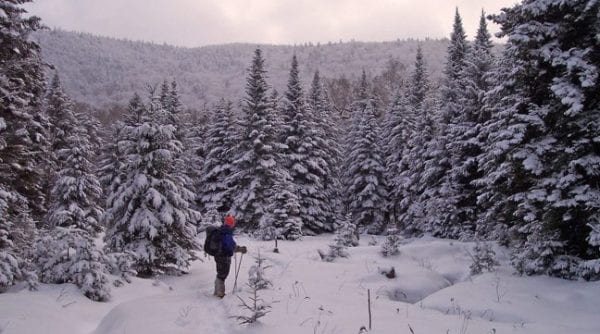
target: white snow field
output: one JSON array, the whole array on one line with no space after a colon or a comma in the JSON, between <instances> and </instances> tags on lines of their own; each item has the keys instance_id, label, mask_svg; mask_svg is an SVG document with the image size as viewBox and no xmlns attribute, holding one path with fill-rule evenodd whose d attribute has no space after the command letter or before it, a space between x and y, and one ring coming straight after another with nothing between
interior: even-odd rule
<instances>
[{"instance_id":1,"label":"white snow field","mask_svg":"<svg viewBox=\"0 0 600 334\"><path fill-rule=\"evenodd\" d=\"M189 274L179 277L162 277L156 280L134 279L132 284L114 289L111 302L100 303L87 300L74 285L41 285L39 291L32 292L20 286L0 295L0 334L69 333L96 334L167 333L171 334L184 333L317 333L326 334L359 333L361 326L368 327L367 289L371 290L372 328L369 333L460 334L541 333L548 334L583 333L600 333L600 282L575 282L545 277L522 277L513 275L505 251L496 247L501 265L496 272L471 277L469 272L471 244L431 238L425 238L407 241L401 248L400 255L385 259L379 254L380 246L368 246L371 237L362 238L359 247L349 248L350 258L327 263L321 261L316 250L326 248L332 236L305 237L301 242L279 242L280 254L271 253L274 244L241 237L237 238L239 244L248 246L249 252L243 259L238 282L241 288L237 295L247 300L249 288L245 286L254 255L260 250L271 266L265 271L274 284L272 288L260 291L260 296L272 306L271 312L254 324L240 326L234 317L245 313L239 306L239 300L231 291L234 279L233 267L227 282L227 295L222 301L211 296L214 277L214 261L208 258L195 262ZM398 276L391 280L380 273L382 269L389 270L393 265Z\"/></svg>"}]
</instances>

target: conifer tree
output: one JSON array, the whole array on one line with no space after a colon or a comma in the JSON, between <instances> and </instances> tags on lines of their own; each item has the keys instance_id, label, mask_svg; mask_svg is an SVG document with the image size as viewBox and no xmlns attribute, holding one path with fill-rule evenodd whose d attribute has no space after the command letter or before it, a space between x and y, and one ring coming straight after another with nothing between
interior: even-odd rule
<instances>
[{"instance_id":1,"label":"conifer tree","mask_svg":"<svg viewBox=\"0 0 600 334\"><path fill-rule=\"evenodd\" d=\"M426 144L423 173L421 179L423 192L419 196L420 206L424 208L424 215L425 219L423 229L432 233L437 236L454 238L458 238L461 234L462 228L455 223L457 219L455 208L456 198L455 186L449 176L449 170L452 164L449 148L453 139L449 129L460 120L461 114L461 107L459 99L462 90L461 83L462 72L465 66L465 62L468 51L468 47L462 21L457 8L455 15L447 57L442 85L440 89L441 95L441 107L438 115L435 115L435 133Z\"/></svg>"},{"instance_id":2,"label":"conifer tree","mask_svg":"<svg viewBox=\"0 0 600 334\"><path fill-rule=\"evenodd\" d=\"M342 162L343 168L340 177L344 194L342 202L346 212L347 212L351 199L347 195L346 191L350 186L352 182L352 177L349 171L350 166L354 163L349 153L352 149L352 146L354 142L359 135L359 128L364 112L369 101L369 85L365 70L363 69L360 80L358 84L358 88L354 95L356 95L350 106L350 121L346 128L346 135L342 138L343 142L343 148L342 146L343 155Z\"/></svg>"},{"instance_id":3,"label":"conifer tree","mask_svg":"<svg viewBox=\"0 0 600 334\"><path fill-rule=\"evenodd\" d=\"M338 226L336 230L331 244L329 244L329 248L327 252L320 250L317 251L321 259L326 262L332 262L338 257L348 258L350 255L347 247L358 246L358 237L357 226L351 222L350 214L347 214L338 220Z\"/></svg>"},{"instance_id":4,"label":"conifer tree","mask_svg":"<svg viewBox=\"0 0 600 334\"><path fill-rule=\"evenodd\" d=\"M130 126L134 126L142 123L143 118L147 111L145 106L140 95L136 92L130 100L128 105L127 110L124 121L125 125Z\"/></svg>"},{"instance_id":5,"label":"conifer tree","mask_svg":"<svg viewBox=\"0 0 600 334\"><path fill-rule=\"evenodd\" d=\"M392 105L386 114L386 118L384 126L385 136L385 146L387 177L389 183L390 195L390 217L394 222L398 222L402 211L401 201L405 200L406 192L405 193L406 177L403 173L410 166L402 164L403 156L409 154L410 149L409 144L410 140L419 135L416 131L415 127L417 121L415 111L421 109L428 90L428 80L421 45L417 49L415 64L415 68L412 74L408 87L407 92L398 91Z\"/></svg>"},{"instance_id":6,"label":"conifer tree","mask_svg":"<svg viewBox=\"0 0 600 334\"><path fill-rule=\"evenodd\" d=\"M390 227L392 228L388 228L386 238L382 244L381 248L381 252L384 257L393 256L398 255L400 252L399 248L402 240L399 234L399 231L394 227Z\"/></svg>"},{"instance_id":7,"label":"conifer tree","mask_svg":"<svg viewBox=\"0 0 600 334\"><path fill-rule=\"evenodd\" d=\"M592 50L597 50L599 3L592 1L573 1L556 3L544 0L527 0L493 17L501 26L501 35L508 38L497 86L489 91L489 99L494 101L492 118L486 125L491 147L483 157L484 174L491 187L479 197L489 203L487 216L497 216L515 234L513 263L520 272L527 274L543 273L570 278L582 273L579 266L586 266L599 258L598 248L590 243L594 240L592 227L598 219L598 147L594 140L598 135L599 103L596 97L599 83L599 61ZM585 276L590 279L593 274L588 271Z\"/></svg>"},{"instance_id":8,"label":"conifer tree","mask_svg":"<svg viewBox=\"0 0 600 334\"><path fill-rule=\"evenodd\" d=\"M221 100L216 107L206 135L205 149L206 155L203 166L196 166L202 169L201 177L198 183L198 200L203 212L208 212L212 210L216 210L224 214L231 208L234 195L234 184L230 183L233 173L234 150L237 144L236 132L237 134L236 122L234 117L231 103Z\"/></svg>"},{"instance_id":9,"label":"conifer tree","mask_svg":"<svg viewBox=\"0 0 600 334\"><path fill-rule=\"evenodd\" d=\"M347 186L345 195L348 200L348 209L351 214L352 223L356 224L359 228L365 228L371 233L382 233L386 227L387 203L388 194L385 165L382 146L381 131L376 116L377 112L374 100L367 95L368 86L364 83L358 96L368 96L361 102L357 102L356 106L364 106L364 109L355 111L360 117L356 131L356 136L350 141L347 164Z\"/></svg>"},{"instance_id":10,"label":"conifer tree","mask_svg":"<svg viewBox=\"0 0 600 334\"><path fill-rule=\"evenodd\" d=\"M125 164L123 153L119 148L118 142L119 143L124 126L122 122L118 121L107 129L107 141L102 151L97 172L98 177L103 193L102 197L104 201L111 192L116 190L120 186L122 179L121 173Z\"/></svg>"},{"instance_id":11,"label":"conifer tree","mask_svg":"<svg viewBox=\"0 0 600 334\"><path fill-rule=\"evenodd\" d=\"M142 116L145 112L145 107L139 94L135 93L130 100L123 121L116 122L110 129L110 135L102 154L98 171L98 178L103 190L103 199L105 200L118 190L125 180L126 152L128 142L126 127L139 125L142 120ZM107 221L102 224L106 225Z\"/></svg>"},{"instance_id":12,"label":"conifer tree","mask_svg":"<svg viewBox=\"0 0 600 334\"><path fill-rule=\"evenodd\" d=\"M99 182L94 173L92 165L89 160L92 155L90 143L86 130L76 124L72 131L74 132L66 138L65 147L58 151L58 157L63 163L61 168L58 172L56 180L53 185L48 216L48 221L50 228L58 226L65 227L74 227L82 230L93 236L102 229L99 222L102 211L98 203L101 196L101 190Z\"/></svg>"},{"instance_id":13,"label":"conifer tree","mask_svg":"<svg viewBox=\"0 0 600 334\"><path fill-rule=\"evenodd\" d=\"M162 108L166 111L171 112L173 106L170 94L170 91L168 81L164 79L160 87L160 91L159 100Z\"/></svg>"},{"instance_id":14,"label":"conifer tree","mask_svg":"<svg viewBox=\"0 0 600 334\"><path fill-rule=\"evenodd\" d=\"M183 122L182 118L183 110L179 95L178 87L176 81L172 81L170 85L168 84L167 80L164 80L161 86L160 101L161 106L166 112L168 122L176 127L176 136L177 140L181 141L184 146L187 146L186 139L186 132L183 128Z\"/></svg>"},{"instance_id":15,"label":"conifer tree","mask_svg":"<svg viewBox=\"0 0 600 334\"><path fill-rule=\"evenodd\" d=\"M111 293L108 277L107 258L102 251L97 249L94 240L88 232L73 226L69 227L57 227L40 237L35 243L32 251L35 263L38 268L40 281L53 284L72 283L79 287L85 296L95 301L106 301L110 299Z\"/></svg>"},{"instance_id":16,"label":"conifer tree","mask_svg":"<svg viewBox=\"0 0 600 334\"><path fill-rule=\"evenodd\" d=\"M322 180L325 196L327 210L324 214L327 228L341 213L341 182L340 180L342 156L342 148L340 144L342 137L340 132L341 120L334 111L332 105L329 100L327 92L321 81L318 70L314 74L308 99L313 115L313 119L316 124L313 130L315 140L322 149L322 160L325 164L321 167L324 172Z\"/></svg>"},{"instance_id":17,"label":"conifer tree","mask_svg":"<svg viewBox=\"0 0 600 334\"><path fill-rule=\"evenodd\" d=\"M46 98L46 111L48 115L50 123L49 139L51 151L53 155L53 167L60 169L62 166L62 162L59 156L60 151L68 147L67 138L72 135L78 122L76 118L72 103L69 97L65 94L57 73L55 73L50 85Z\"/></svg>"},{"instance_id":18,"label":"conifer tree","mask_svg":"<svg viewBox=\"0 0 600 334\"><path fill-rule=\"evenodd\" d=\"M479 208L477 204L477 189L474 181L482 176L478 163L477 158L485 149L481 134L482 127L488 116L483 104L485 94L491 87L491 72L493 68L493 57L491 53L492 46L491 37L487 29L485 15L482 11L479 27L474 42L465 59L463 68L459 79L462 90L459 92L460 112L447 127L447 144L446 148L449 152L451 166L445 179L446 187L450 189L449 196L451 200L447 209L453 213L449 224L459 230L453 237L472 238L476 229L476 222L479 216Z\"/></svg>"},{"instance_id":19,"label":"conifer tree","mask_svg":"<svg viewBox=\"0 0 600 334\"><path fill-rule=\"evenodd\" d=\"M25 198L16 193L11 193L5 190L6 188L0 185L0 216L6 218L0 220L0 293L5 288L25 279L30 280L30 286L35 286L36 277L27 267L26 256L25 251L35 234L35 227L27 211L22 211L19 215L18 210L26 210L27 206L27 203Z\"/></svg>"},{"instance_id":20,"label":"conifer tree","mask_svg":"<svg viewBox=\"0 0 600 334\"><path fill-rule=\"evenodd\" d=\"M348 213L344 216L339 216L336 220L338 226L337 226L335 234L334 242L342 245L348 247L355 247L359 246L359 235L357 227L354 223L351 222L351 217Z\"/></svg>"},{"instance_id":21,"label":"conifer tree","mask_svg":"<svg viewBox=\"0 0 600 334\"><path fill-rule=\"evenodd\" d=\"M187 269L191 260L195 258L193 251L199 248L195 237L195 228L193 224L198 220L197 213L189 207L194 195L186 186L185 179L175 167L180 165L181 143L175 137L176 127L170 123L168 111L163 109L158 98L151 93L150 105L143 112L139 123L125 126L126 140L122 143L128 160L125 167L124 180L121 186L109 196L104 219L108 224L105 238L107 251L112 252L133 252L136 256L134 268L140 276L149 276L164 272L179 272Z\"/></svg>"},{"instance_id":22,"label":"conifer tree","mask_svg":"<svg viewBox=\"0 0 600 334\"><path fill-rule=\"evenodd\" d=\"M268 209L268 218L263 220L259 234L265 240L274 240L279 239L296 240L302 237L302 232L301 207L295 186L290 177L284 177L275 182L273 200Z\"/></svg>"},{"instance_id":23,"label":"conifer tree","mask_svg":"<svg viewBox=\"0 0 600 334\"><path fill-rule=\"evenodd\" d=\"M61 167L58 173L53 187L48 218L47 231L36 242L33 253L41 281L48 283L59 283L72 282L79 286L87 297L93 300L103 301L110 299L110 288L107 274L109 270L107 266L108 259L95 245L93 237L100 229L99 221L101 210L97 203L101 195L101 191L99 183L92 171L92 166L89 160L91 153L91 148L87 132L82 124L72 124L71 134L67 136L64 142L64 147L57 152Z\"/></svg>"},{"instance_id":24,"label":"conifer tree","mask_svg":"<svg viewBox=\"0 0 600 334\"><path fill-rule=\"evenodd\" d=\"M241 133L235 154L234 171L231 183L236 186L234 191L235 195L233 209L239 222L240 227L255 229L265 217L268 204L272 202L272 188L276 181L281 175L282 171L277 162L275 118L272 101L268 95L268 86L266 80L266 72L264 68L264 62L261 49L256 49L250 68L246 85L246 96L243 100L242 107Z\"/></svg>"},{"instance_id":25,"label":"conifer tree","mask_svg":"<svg viewBox=\"0 0 600 334\"><path fill-rule=\"evenodd\" d=\"M425 178L428 174L428 162L436 155L435 147L436 143L434 139L436 135L435 127L436 123L434 116L437 110L437 100L431 99L430 101L426 101L422 109L417 111L416 133L408 142L407 149L401 160L401 171L398 179L402 188L402 198L399 203L399 210L398 222L402 227L403 233L410 235L418 235L424 232L432 232L427 219L427 206L423 199L430 180Z\"/></svg>"},{"instance_id":26,"label":"conifer tree","mask_svg":"<svg viewBox=\"0 0 600 334\"><path fill-rule=\"evenodd\" d=\"M45 176L40 166L48 164L47 147L47 137L48 121L41 109L42 94L45 86L45 81L39 46L30 37L31 33L41 28L40 19L36 17L25 17L26 12L22 5L30 1L22 0L0 0L0 7L0 45L0 218L0 289L12 285L21 280L31 277L26 269L26 251L35 235L34 222L42 220L46 210L46 192L42 180Z\"/></svg>"},{"instance_id":27,"label":"conifer tree","mask_svg":"<svg viewBox=\"0 0 600 334\"><path fill-rule=\"evenodd\" d=\"M304 228L316 233L326 230L332 231L331 227L327 228L325 219L330 211L328 207L323 183L326 175L330 171L323 169L328 167L324 159L326 154L324 146L325 142L316 136L319 129L313 118L313 114L305 99L299 77L297 57L293 56L287 88L284 96L282 110L282 123L283 127L280 135L285 148L282 152L283 167L290 176L299 200L300 208L299 218Z\"/></svg>"},{"instance_id":28,"label":"conifer tree","mask_svg":"<svg viewBox=\"0 0 600 334\"><path fill-rule=\"evenodd\" d=\"M409 102L413 108L418 109L422 107L422 105L426 98L429 90L429 81L426 64L424 59L422 47L420 43L417 49L415 63L415 67L410 79L408 90L409 92Z\"/></svg>"},{"instance_id":29,"label":"conifer tree","mask_svg":"<svg viewBox=\"0 0 600 334\"><path fill-rule=\"evenodd\" d=\"M185 135L184 156L185 172L191 183L189 188L194 190L196 195L193 207L201 212L204 210L203 203L201 199L202 194L206 190L203 185L204 171L208 150L207 144L210 139L207 133L212 125L208 115L205 117L194 117L190 114L187 114L183 123ZM217 214L216 208L215 210L208 210ZM214 112L209 115L214 115Z\"/></svg>"},{"instance_id":30,"label":"conifer tree","mask_svg":"<svg viewBox=\"0 0 600 334\"><path fill-rule=\"evenodd\" d=\"M384 125L385 135L385 149L387 176L390 188L390 202L391 218L396 222L399 202L402 198L402 181L400 177L402 166L401 162L403 154L407 153L409 139L414 135L414 119L413 110L408 103L406 98L399 92L387 114L386 121Z\"/></svg>"},{"instance_id":31,"label":"conifer tree","mask_svg":"<svg viewBox=\"0 0 600 334\"><path fill-rule=\"evenodd\" d=\"M427 230L425 205L419 200L429 184L423 180L426 170L426 163L431 153L428 148L435 143L436 129L436 116L438 108L437 100L429 90L429 81L425 62L421 53L417 52L415 67L408 86L408 94L404 100L400 100L398 107L399 115L403 115L401 126L397 129L402 130L400 138L404 143L396 171L390 178L392 185L392 199L397 200L394 207L397 222L403 233L410 235L419 234ZM412 131L410 131L411 119L413 120Z\"/></svg>"},{"instance_id":32,"label":"conifer tree","mask_svg":"<svg viewBox=\"0 0 600 334\"><path fill-rule=\"evenodd\" d=\"M453 122L455 118L459 116L461 109L459 98L461 91L461 81L462 73L464 69L469 48L462 22L462 19L457 8L455 12L453 27L447 52L447 56L442 87L440 88L444 105L441 116L444 125Z\"/></svg>"}]
</instances>

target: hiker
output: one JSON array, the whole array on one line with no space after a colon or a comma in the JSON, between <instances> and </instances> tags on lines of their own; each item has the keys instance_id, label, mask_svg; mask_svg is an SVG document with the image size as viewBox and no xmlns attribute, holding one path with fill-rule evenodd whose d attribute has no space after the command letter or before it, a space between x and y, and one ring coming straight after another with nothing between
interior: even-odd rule
<instances>
[{"instance_id":1,"label":"hiker","mask_svg":"<svg viewBox=\"0 0 600 334\"><path fill-rule=\"evenodd\" d=\"M244 246L237 246L233 238L233 231L235 227L235 218L231 215L226 215L223 224L219 229L222 237L222 245L220 254L215 255L216 268L217 274L215 282L215 288L214 295L220 298L223 298L225 294L225 280L228 276L230 270L231 258L234 254L234 252L239 252L243 254L247 253L247 248Z\"/></svg>"}]
</instances>

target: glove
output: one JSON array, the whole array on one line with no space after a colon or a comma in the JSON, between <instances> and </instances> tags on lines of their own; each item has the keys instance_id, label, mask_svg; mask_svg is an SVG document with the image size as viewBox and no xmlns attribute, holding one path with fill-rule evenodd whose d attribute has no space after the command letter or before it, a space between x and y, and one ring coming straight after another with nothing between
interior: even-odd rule
<instances>
[{"instance_id":1,"label":"glove","mask_svg":"<svg viewBox=\"0 0 600 334\"><path fill-rule=\"evenodd\" d=\"M247 253L247 247L245 246L237 246L237 250L236 248L237 251L242 253L243 254Z\"/></svg>"}]
</instances>

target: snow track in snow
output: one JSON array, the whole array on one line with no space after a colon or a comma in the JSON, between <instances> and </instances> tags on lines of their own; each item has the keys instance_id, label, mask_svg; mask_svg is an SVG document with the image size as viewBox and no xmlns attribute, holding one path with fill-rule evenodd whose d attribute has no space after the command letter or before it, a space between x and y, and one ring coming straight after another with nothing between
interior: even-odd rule
<instances>
[{"instance_id":1,"label":"snow track in snow","mask_svg":"<svg viewBox=\"0 0 600 334\"><path fill-rule=\"evenodd\" d=\"M199 333L199 332L220 334L234 333L230 323L222 320L229 316L227 308L223 301L202 293L190 291L182 293L164 294L136 299L117 305L103 318L94 334L131 333Z\"/></svg>"}]
</instances>

